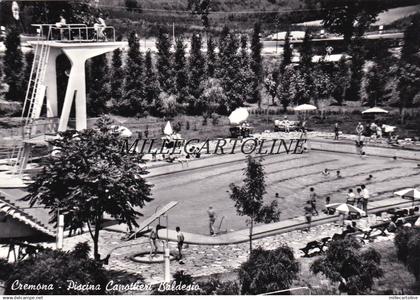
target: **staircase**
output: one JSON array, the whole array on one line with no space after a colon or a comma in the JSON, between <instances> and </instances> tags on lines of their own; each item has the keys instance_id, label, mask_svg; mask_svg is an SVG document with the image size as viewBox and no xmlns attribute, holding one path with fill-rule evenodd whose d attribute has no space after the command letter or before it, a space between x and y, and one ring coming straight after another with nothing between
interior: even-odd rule
<instances>
[{"instance_id":1,"label":"staircase","mask_svg":"<svg viewBox=\"0 0 420 300\"><path fill-rule=\"evenodd\" d=\"M53 237L56 235L52 230L52 228L46 226L46 224L42 222L37 218L28 213L23 209L14 201L7 199L2 195L0 195L0 211L19 221L24 223L28 225L32 228L38 231ZM44 213L47 214L47 212Z\"/></svg>"},{"instance_id":2,"label":"staircase","mask_svg":"<svg viewBox=\"0 0 420 300\"><path fill-rule=\"evenodd\" d=\"M39 35L34 50L34 57L22 111L21 118L23 126L22 137L23 142L17 144L14 148L10 157L13 163L15 174L21 175L29 159L30 151L29 146L25 148L25 141L31 140L32 135L35 131L35 122L40 116L44 100L46 89L45 82L44 82L50 50L50 46L49 41L51 37L51 29L49 29L45 40L42 31Z\"/></svg>"}]
</instances>

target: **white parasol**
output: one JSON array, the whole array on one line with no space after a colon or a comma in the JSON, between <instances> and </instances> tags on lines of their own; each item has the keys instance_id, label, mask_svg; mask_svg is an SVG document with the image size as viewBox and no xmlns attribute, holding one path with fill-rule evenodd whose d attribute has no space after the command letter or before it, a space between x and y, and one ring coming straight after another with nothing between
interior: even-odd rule
<instances>
[{"instance_id":1,"label":"white parasol","mask_svg":"<svg viewBox=\"0 0 420 300\"><path fill-rule=\"evenodd\" d=\"M420 200L420 191L414 188L408 188L395 192L394 194L399 196L404 199L412 200L414 206L414 201L416 200Z\"/></svg>"},{"instance_id":2,"label":"white parasol","mask_svg":"<svg viewBox=\"0 0 420 300\"><path fill-rule=\"evenodd\" d=\"M169 135L173 134L173 130L169 121L168 121L165 127L163 132L164 132L165 135Z\"/></svg>"},{"instance_id":3,"label":"white parasol","mask_svg":"<svg viewBox=\"0 0 420 300\"><path fill-rule=\"evenodd\" d=\"M364 214L366 213L362 210L352 205L351 205L344 203L332 203L334 204L329 204L325 206L328 208L334 208L336 211L341 212L347 214L351 212L359 213L362 216L366 215Z\"/></svg>"},{"instance_id":4,"label":"white parasol","mask_svg":"<svg viewBox=\"0 0 420 300\"><path fill-rule=\"evenodd\" d=\"M127 138L132 136L132 133L127 127L115 125L112 125L111 128L115 129L120 135L122 137L127 137Z\"/></svg>"},{"instance_id":5,"label":"white parasol","mask_svg":"<svg viewBox=\"0 0 420 300\"><path fill-rule=\"evenodd\" d=\"M308 104L304 104L300 105L294 108L294 111L299 111L297 112L303 111L303 112L316 110L317 108L316 106Z\"/></svg>"},{"instance_id":6,"label":"white parasol","mask_svg":"<svg viewBox=\"0 0 420 300\"><path fill-rule=\"evenodd\" d=\"M389 112L381 108L377 107L373 107L371 108L370 108L362 112L362 114L386 114Z\"/></svg>"},{"instance_id":7,"label":"white parasol","mask_svg":"<svg viewBox=\"0 0 420 300\"><path fill-rule=\"evenodd\" d=\"M228 116L230 117L228 117L231 124L235 124L236 125L246 121L249 116L249 113L247 109L245 108L237 108Z\"/></svg>"},{"instance_id":8,"label":"white parasol","mask_svg":"<svg viewBox=\"0 0 420 300\"><path fill-rule=\"evenodd\" d=\"M386 133L394 132L396 128L396 126L392 126L383 124L382 127L383 131Z\"/></svg>"}]
</instances>

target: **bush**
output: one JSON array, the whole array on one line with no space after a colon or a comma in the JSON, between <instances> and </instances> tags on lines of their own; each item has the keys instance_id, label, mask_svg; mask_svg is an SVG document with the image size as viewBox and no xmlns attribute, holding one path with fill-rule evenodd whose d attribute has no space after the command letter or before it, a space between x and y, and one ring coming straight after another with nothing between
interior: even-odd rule
<instances>
[{"instance_id":1,"label":"bush","mask_svg":"<svg viewBox=\"0 0 420 300\"><path fill-rule=\"evenodd\" d=\"M13 269L13 265L7 262L8 261L4 259L0 259L0 280L5 281L6 281L10 274L12 273Z\"/></svg>"},{"instance_id":2,"label":"bush","mask_svg":"<svg viewBox=\"0 0 420 300\"><path fill-rule=\"evenodd\" d=\"M39 253L35 256L19 262L14 268L6 282L5 294L27 294L31 295L35 294L50 295L85 295L94 294L98 295L106 293L105 288L108 281L107 271L96 261L88 257L90 250L88 243L78 244L72 252L67 252L48 249ZM12 285L17 279L21 284L38 285L48 285L52 287L52 290L48 289L44 289L34 290L12 289ZM82 285L86 284L94 286L95 288L83 290L69 289L68 291L69 281Z\"/></svg>"},{"instance_id":3,"label":"bush","mask_svg":"<svg viewBox=\"0 0 420 300\"><path fill-rule=\"evenodd\" d=\"M400 260L406 264L409 271L415 276L416 280L420 283L420 230L416 228L401 228L396 234L394 242L396 246L397 250L397 255Z\"/></svg>"},{"instance_id":4,"label":"bush","mask_svg":"<svg viewBox=\"0 0 420 300\"><path fill-rule=\"evenodd\" d=\"M188 274L181 270L182 271L176 271L174 275L173 276L173 280L170 284L171 286L174 285L182 285L191 286L195 283L192 276ZM199 292L189 292L185 290L170 289L160 290L160 286L158 286L153 289L152 294L155 295L185 295L189 294L191 295L195 294L199 294Z\"/></svg>"},{"instance_id":5,"label":"bush","mask_svg":"<svg viewBox=\"0 0 420 300\"><path fill-rule=\"evenodd\" d=\"M413 233L413 228L403 227L399 228L396 234L394 239L394 243L397 249L397 255L398 259L405 263L406 263L408 254L408 242Z\"/></svg>"},{"instance_id":6,"label":"bush","mask_svg":"<svg viewBox=\"0 0 420 300\"><path fill-rule=\"evenodd\" d=\"M217 126L219 123L220 116L214 113L211 114L212 122L213 126Z\"/></svg>"},{"instance_id":7,"label":"bush","mask_svg":"<svg viewBox=\"0 0 420 300\"><path fill-rule=\"evenodd\" d=\"M416 230L416 231L410 239L407 246L408 250L407 263L409 271L414 275L417 281L420 281L420 231Z\"/></svg>"},{"instance_id":8,"label":"bush","mask_svg":"<svg viewBox=\"0 0 420 300\"><path fill-rule=\"evenodd\" d=\"M199 285L201 290L201 294L204 295L239 295L240 293L240 287L238 282L236 281L219 281L221 280L215 278L211 278L210 280L204 282L200 282Z\"/></svg>"},{"instance_id":9,"label":"bush","mask_svg":"<svg viewBox=\"0 0 420 300\"><path fill-rule=\"evenodd\" d=\"M239 277L242 288L240 293L252 295L287 289L292 285L293 280L297 279L297 275L299 271L299 264L294 257L293 250L285 244L274 250L265 250L261 248L258 248L252 251L248 261L242 264L239 271Z\"/></svg>"},{"instance_id":10,"label":"bush","mask_svg":"<svg viewBox=\"0 0 420 300\"><path fill-rule=\"evenodd\" d=\"M351 294L364 294L371 288L374 283L374 278L382 277L383 271L380 267L381 255L374 249L370 248L363 251L359 242L353 238L347 238L342 240L332 241L324 256L314 261L310 268L313 273L321 273L334 282L339 282L339 291Z\"/></svg>"}]
</instances>

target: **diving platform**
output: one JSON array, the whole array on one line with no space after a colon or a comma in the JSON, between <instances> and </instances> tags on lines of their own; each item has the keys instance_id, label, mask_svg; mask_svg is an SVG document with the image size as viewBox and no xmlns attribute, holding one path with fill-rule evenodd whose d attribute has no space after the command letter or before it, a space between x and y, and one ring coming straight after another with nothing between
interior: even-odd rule
<instances>
[{"instance_id":1,"label":"diving platform","mask_svg":"<svg viewBox=\"0 0 420 300\"><path fill-rule=\"evenodd\" d=\"M33 41L27 41L33 47L34 57L21 116L23 125L22 145L17 145L10 156L15 162L16 172L21 174L27 164L32 145L42 143L55 136L58 132L68 130L71 110L74 102L75 114L75 130L82 130L87 128L86 85L85 63L89 59L113 51L118 48L123 48L127 46L127 42L118 42L115 38L115 31L113 27L99 24L89 27L84 24L67 24L57 23L55 24L32 24L36 29L36 34ZM57 73L56 62L59 55L65 55L70 62L71 66L66 72L68 80L61 112L58 107ZM54 121L53 131L40 132L40 122L46 119ZM41 117L41 111L45 103L46 107L46 118Z\"/></svg>"},{"instance_id":2,"label":"diving platform","mask_svg":"<svg viewBox=\"0 0 420 300\"><path fill-rule=\"evenodd\" d=\"M43 69L42 87L45 91L47 110L47 117L59 117L58 131L65 131L67 128L72 104L75 103L76 118L76 130L82 130L87 128L86 98L85 73L85 64L88 59L113 51L118 48L122 48L127 46L127 42L117 42L115 39L115 29L111 26L100 26L88 27L83 24L33 24L37 29L37 40L28 43L36 49L41 49L40 53L47 57L42 60L45 66L38 67L37 69ZM57 85L56 62L57 57L62 54L66 55L71 64L66 92L61 113L58 111L57 96ZM35 106L35 114L31 117L39 119L39 113Z\"/></svg>"}]
</instances>

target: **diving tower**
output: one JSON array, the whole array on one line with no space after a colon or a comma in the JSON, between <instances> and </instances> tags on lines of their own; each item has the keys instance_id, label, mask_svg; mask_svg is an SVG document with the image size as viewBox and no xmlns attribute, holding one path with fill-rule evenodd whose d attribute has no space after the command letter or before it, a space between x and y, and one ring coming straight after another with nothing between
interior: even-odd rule
<instances>
[{"instance_id":1,"label":"diving tower","mask_svg":"<svg viewBox=\"0 0 420 300\"><path fill-rule=\"evenodd\" d=\"M19 174L26 168L32 145L42 142L46 143L45 132L40 131L40 123L48 121L50 138L58 132L67 130L73 103L75 108L75 130L82 130L87 128L87 121L85 71L86 60L126 46L127 42L116 42L115 37L115 29L111 26L101 26L89 27L83 24L32 24L36 29L37 35L36 40L28 42L33 46L34 57L21 116L23 125L22 143L14 149L11 157L15 166L15 172ZM60 112L58 107L56 62L57 58L62 53L69 59L71 66L68 75L68 81L62 108ZM41 117L41 109L46 104L46 118Z\"/></svg>"}]
</instances>

